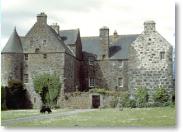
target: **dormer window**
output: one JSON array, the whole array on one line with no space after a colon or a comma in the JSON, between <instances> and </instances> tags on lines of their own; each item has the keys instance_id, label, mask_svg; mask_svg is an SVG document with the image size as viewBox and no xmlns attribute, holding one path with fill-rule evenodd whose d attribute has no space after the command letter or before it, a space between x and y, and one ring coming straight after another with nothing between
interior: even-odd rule
<instances>
[{"instance_id":1,"label":"dormer window","mask_svg":"<svg viewBox=\"0 0 183 132\"><path fill-rule=\"evenodd\" d=\"M35 49L35 53L37 53L41 51L39 50L41 49L37 48Z\"/></svg>"}]
</instances>

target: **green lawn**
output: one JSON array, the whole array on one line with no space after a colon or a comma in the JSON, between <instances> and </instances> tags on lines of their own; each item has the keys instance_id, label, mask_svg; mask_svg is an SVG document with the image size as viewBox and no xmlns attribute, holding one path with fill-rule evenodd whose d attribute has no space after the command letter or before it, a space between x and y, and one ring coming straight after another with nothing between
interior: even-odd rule
<instances>
[{"instance_id":1,"label":"green lawn","mask_svg":"<svg viewBox=\"0 0 183 132\"><path fill-rule=\"evenodd\" d=\"M15 110L1 111L1 120L15 119L16 118L26 117L38 115L41 115L39 111L39 109L30 109L28 110ZM67 109L59 109L57 110L52 110L53 113L59 112L63 112L69 110Z\"/></svg>"},{"instance_id":2,"label":"green lawn","mask_svg":"<svg viewBox=\"0 0 183 132\"><path fill-rule=\"evenodd\" d=\"M164 107L162 108L138 108L132 109L128 108L123 110L124 111L120 111L116 109L107 109L97 110L92 112L80 113L79 114L62 117L49 119L45 120L28 122L21 123L17 123L10 127L135 127L133 126L140 127L175 127L176 123L176 112L175 108L168 107ZM2 117L7 114L6 112L2 112ZM21 112L26 114L28 112L24 111L26 112ZM9 113L10 115L13 113Z\"/></svg>"}]
</instances>

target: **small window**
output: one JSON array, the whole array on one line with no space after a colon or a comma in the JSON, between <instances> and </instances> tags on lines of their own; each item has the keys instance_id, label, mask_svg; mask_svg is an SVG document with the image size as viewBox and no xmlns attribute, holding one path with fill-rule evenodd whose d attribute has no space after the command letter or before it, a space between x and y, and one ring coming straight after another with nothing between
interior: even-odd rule
<instances>
[{"instance_id":1,"label":"small window","mask_svg":"<svg viewBox=\"0 0 183 132\"><path fill-rule=\"evenodd\" d=\"M28 60L28 54L24 54L25 61L26 60Z\"/></svg>"},{"instance_id":2,"label":"small window","mask_svg":"<svg viewBox=\"0 0 183 132\"><path fill-rule=\"evenodd\" d=\"M165 52L160 52L160 57L161 61L163 59L165 59Z\"/></svg>"},{"instance_id":3,"label":"small window","mask_svg":"<svg viewBox=\"0 0 183 132\"><path fill-rule=\"evenodd\" d=\"M94 63L94 57L91 56L89 57L88 58L89 65L93 65Z\"/></svg>"},{"instance_id":4,"label":"small window","mask_svg":"<svg viewBox=\"0 0 183 132\"><path fill-rule=\"evenodd\" d=\"M89 78L89 87L94 87L95 85L95 79L93 78Z\"/></svg>"},{"instance_id":5,"label":"small window","mask_svg":"<svg viewBox=\"0 0 183 132\"><path fill-rule=\"evenodd\" d=\"M46 40L43 40L42 44L43 42L43 45L46 45Z\"/></svg>"},{"instance_id":6,"label":"small window","mask_svg":"<svg viewBox=\"0 0 183 132\"><path fill-rule=\"evenodd\" d=\"M123 87L123 78L118 78L118 85L119 87Z\"/></svg>"},{"instance_id":7,"label":"small window","mask_svg":"<svg viewBox=\"0 0 183 132\"><path fill-rule=\"evenodd\" d=\"M47 54L43 54L43 58L46 59L47 58Z\"/></svg>"},{"instance_id":8,"label":"small window","mask_svg":"<svg viewBox=\"0 0 183 132\"><path fill-rule=\"evenodd\" d=\"M24 83L28 83L28 74L24 74Z\"/></svg>"},{"instance_id":9,"label":"small window","mask_svg":"<svg viewBox=\"0 0 183 132\"><path fill-rule=\"evenodd\" d=\"M105 55L103 53L102 58L103 59L105 59Z\"/></svg>"},{"instance_id":10,"label":"small window","mask_svg":"<svg viewBox=\"0 0 183 132\"><path fill-rule=\"evenodd\" d=\"M123 68L124 62L123 61L119 61L119 68Z\"/></svg>"},{"instance_id":11,"label":"small window","mask_svg":"<svg viewBox=\"0 0 183 132\"><path fill-rule=\"evenodd\" d=\"M35 53L37 53L41 50L38 48L37 48L35 49Z\"/></svg>"}]
</instances>

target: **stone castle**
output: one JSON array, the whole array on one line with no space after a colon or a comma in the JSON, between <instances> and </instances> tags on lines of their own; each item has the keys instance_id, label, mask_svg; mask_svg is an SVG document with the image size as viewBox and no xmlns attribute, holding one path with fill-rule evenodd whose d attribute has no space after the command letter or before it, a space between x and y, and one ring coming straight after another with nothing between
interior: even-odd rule
<instances>
[{"instance_id":1,"label":"stone castle","mask_svg":"<svg viewBox=\"0 0 183 132\"><path fill-rule=\"evenodd\" d=\"M34 92L33 78L37 75L45 73L54 74L54 73L58 74L60 78L62 93L69 93L77 91L86 92L90 89L95 88L104 88L112 90L127 91L132 95L134 94L134 90L138 87L146 87L149 91L150 95L155 87L161 86L165 87L171 93L173 86L172 59L172 47L168 41L159 34L156 30L154 21L148 21L144 22L144 31L140 34L120 35L115 31L113 35L109 35L109 27L101 27L99 31L99 36L85 37L81 37L79 29L64 30L60 30L58 24L48 25L47 22L47 16L44 12L37 15L37 20L35 23L25 36L19 36L15 28L1 54L2 60L1 81L3 86L7 86L8 80L15 79L21 80L28 91L30 95L32 103L36 105L40 105L40 96Z\"/></svg>"}]
</instances>

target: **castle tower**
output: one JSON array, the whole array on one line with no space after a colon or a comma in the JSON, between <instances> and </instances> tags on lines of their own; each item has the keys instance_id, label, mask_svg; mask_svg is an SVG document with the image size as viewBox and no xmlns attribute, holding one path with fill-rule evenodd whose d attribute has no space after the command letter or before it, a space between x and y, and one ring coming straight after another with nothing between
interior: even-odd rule
<instances>
[{"instance_id":1,"label":"castle tower","mask_svg":"<svg viewBox=\"0 0 183 132\"><path fill-rule=\"evenodd\" d=\"M101 58L104 59L108 58L109 56L109 28L105 26L101 28L100 29L100 36L99 34L100 38L100 42L102 50L101 53Z\"/></svg>"},{"instance_id":2,"label":"castle tower","mask_svg":"<svg viewBox=\"0 0 183 132\"><path fill-rule=\"evenodd\" d=\"M13 79L22 81L23 63L23 51L20 39L16 31L16 28L15 28L8 41L6 45L2 51L1 54L1 78L2 86L6 86L8 85L8 81Z\"/></svg>"}]
</instances>

